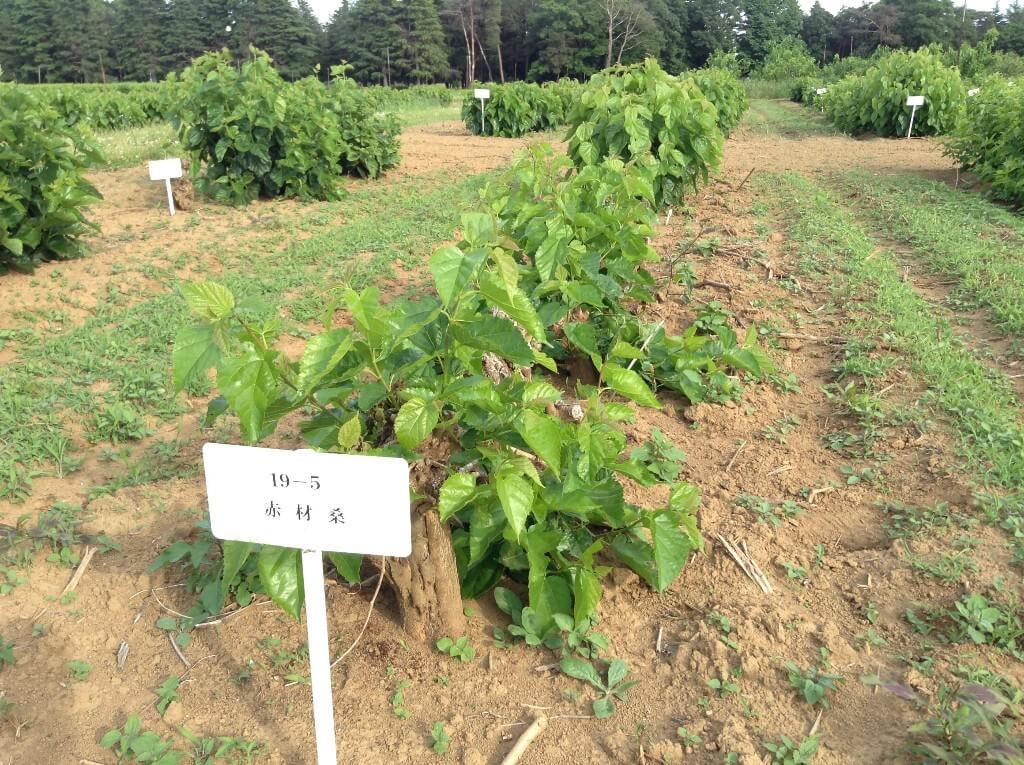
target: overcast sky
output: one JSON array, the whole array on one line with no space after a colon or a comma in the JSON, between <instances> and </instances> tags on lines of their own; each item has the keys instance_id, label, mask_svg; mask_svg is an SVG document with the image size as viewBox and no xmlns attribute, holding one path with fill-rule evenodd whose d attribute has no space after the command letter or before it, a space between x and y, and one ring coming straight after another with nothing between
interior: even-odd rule
<instances>
[{"instance_id":1,"label":"overcast sky","mask_svg":"<svg viewBox=\"0 0 1024 765\"><path fill-rule=\"evenodd\" d=\"M310 0L310 4L320 20L325 23L341 3L341 0ZM858 0L820 0L822 5L833 14L845 6L858 6L862 4ZM991 10L995 4L995 0L967 0L967 6L972 9L985 10ZM813 5L814 0L799 0L802 8L806 11ZM963 0L954 0L954 4L961 8ZM1008 3L1004 1L1001 5L1005 7Z\"/></svg>"}]
</instances>

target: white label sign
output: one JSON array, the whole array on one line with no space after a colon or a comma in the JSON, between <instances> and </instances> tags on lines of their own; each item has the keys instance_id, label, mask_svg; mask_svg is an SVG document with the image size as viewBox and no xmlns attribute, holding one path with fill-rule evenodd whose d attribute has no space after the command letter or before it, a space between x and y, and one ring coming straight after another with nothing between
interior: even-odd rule
<instances>
[{"instance_id":1,"label":"white label sign","mask_svg":"<svg viewBox=\"0 0 1024 765\"><path fill-rule=\"evenodd\" d=\"M978 88L973 88L969 90L968 90L967 94L969 97L973 97L977 95L980 91L980 89Z\"/></svg>"},{"instance_id":2,"label":"white label sign","mask_svg":"<svg viewBox=\"0 0 1024 765\"><path fill-rule=\"evenodd\" d=\"M202 447L212 532L217 538L304 549L406 558L411 552L411 532L408 463L403 459L358 455L347 455L209 443Z\"/></svg>"},{"instance_id":3,"label":"white label sign","mask_svg":"<svg viewBox=\"0 0 1024 765\"><path fill-rule=\"evenodd\" d=\"M822 95L827 93L829 89L825 88L820 88L816 89L816 95Z\"/></svg>"},{"instance_id":4,"label":"white label sign","mask_svg":"<svg viewBox=\"0 0 1024 765\"><path fill-rule=\"evenodd\" d=\"M490 90L486 88L478 88L474 90L474 97L477 99L490 99Z\"/></svg>"},{"instance_id":5,"label":"white label sign","mask_svg":"<svg viewBox=\"0 0 1024 765\"><path fill-rule=\"evenodd\" d=\"M909 96L906 102L907 106L917 107L918 106L923 106L925 102L924 96Z\"/></svg>"},{"instance_id":6,"label":"white label sign","mask_svg":"<svg viewBox=\"0 0 1024 765\"><path fill-rule=\"evenodd\" d=\"M148 162L149 170L150 180L156 181L181 178L183 174L181 158L171 158L169 159L157 160Z\"/></svg>"}]
</instances>

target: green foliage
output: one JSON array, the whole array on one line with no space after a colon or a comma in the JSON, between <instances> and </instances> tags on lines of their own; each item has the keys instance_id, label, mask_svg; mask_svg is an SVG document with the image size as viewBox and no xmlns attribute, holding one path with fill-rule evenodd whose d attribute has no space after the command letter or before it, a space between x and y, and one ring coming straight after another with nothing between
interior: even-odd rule
<instances>
[{"instance_id":1,"label":"green foliage","mask_svg":"<svg viewBox=\"0 0 1024 765\"><path fill-rule=\"evenodd\" d=\"M816 667L802 669L792 662L787 662L786 667L788 671L790 684L808 704L829 707L828 693L838 691L838 685L843 680L840 676L829 674Z\"/></svg>"},{"instance_id":2,"label":"green foliage","mask_svg":"<svg viewBox=\"0 0 1024 765\"><path fill-rule=\"evenodd\" d=\"M93 668L90 663L80 660L70 660L67 664L70 677L74 680L80 682L85 681L91 673Z\"/></svg>"},{"instance_id":3,"label":"green foliage","mask_svg":"<svg viewBox=\"0 0 1024 765\"><path fill-rule=\"evenodd\" d=\"M0 526L0 560L15 565L23 565L29 562L34 554L47 548L46 561L66 567L77 565L80 559L77 551L82 544L96 545L101 553L121 549L110 537L104 534L94 534L83 532L81 527L87 518L81 507L67 503L59 503L40 513L33 526L28 523L28 516L19 517L16 527Z\"/></svg>"},{"instance_id":4,"label":"green foliage","mask_svg":"<svg viewBox=\"0 0 1024 765\"><path fill-rule=\"evenodd\" d=\"M178 691L180 684L180 677L173 675L166 678L161 685L154 690L157 697L155 705L159 714L163 716L170 704L181 699Z\"/></svg>"},{"instance_id":5,"label":"green foliage","mask_svg":"<svg viewBox=\"0 0 1024 765\"><path fill-rule=\"evenodd\" d=\"M175 95L172 119L191 164L197 190L223 202L246 203L258 197L294 196L304 199L336 199L342 193L339 183L343 173L373 177L397 163L397 120L377 115L352 83L339 76L328 89L312 77L288 84L274 69L267 55L253 48L251 58L237 70L227 52L205 54L177 77L170 77Z\"/></svg>"},{"instance_id":6,"label":"green foliage","mask_svg":"<svg viewBox=\"0 0 1024 765\"><path fill-rule=\"evenodd\" d=\"M707 68L694 71L691 75L700 90L716 109L718 129L727 137L741 119L748 106L746 91L738 77L730 70L719 68Z\"/></svg>"},{"instance_id":7,"label":"green foliage","mask_svg":"<svg viewBox=\"0 0 1024 765\"><path fill-rule=\"evenodd\" d=\"M443 755L448 752L450 745L450 736L445 730L443 721L435 721L431 729L432 750L439 755Z\"/></svg>"},{"instance_id":8,"label":"green foliage","mask_svg":"<svg viewBox=\"0 0 1024 765\"><path fill-rule=\"evenodd\" d=\"M760 78L777 81L786 80L794 80L814 74L818 71L818 67L803 41L794 37L785 37L770 44L767 53L757 74Z\"/></svg>"},{"instance_id":9,"label":"green foliage","mask_svg":"<svg viewBox=\"0 0 1024 765\"><path fill-rule=\"evenodd\" d=\"M31 91L41 102L53 108L66 124L94 130L112 130L144 126L164 119L170 94L166 85L162 83L117 83L104 85L92 84L73 84L32 86Z\"/></svg>"},{"instance_id":10,"label":"green foliage","mask_svg":"<svg viewBox=\"0 0 1024 765\"><path fill-rule=\"evenodd\" d=\"M579 84L569 79L543 85L524 82L517 82L506 84L489 84L490 96L485 102L483 116L481 112L480 100L475 98L473 90L467 91L462 104L462 118L468 130L477 135L483 134L491 136L518 137L533 131L550 130L563 126L566 122L567 111L579 89Z\"/></svg>"},{"instance_id":11,"label":"green foliage","mask_svg":"<svg viewBox=\"0 0 1024 765\"><path fill-rule=\"evenodd\" d=\"M955 642L964 642L969 641L975 644L989 644L1007 651L1016 656L1020 657L1024 648L1024 619L1015 596L1010 593L1001 598L996 597L988 598L978 593L970 593L962 596L955 604L953 609L945 612L952 625L947 634Z\"/></svg>"},{"instance_id":12,"label":"green foliage","mask_svg":"<svg viewBox=\"0 0 1024 765\"><path fill-rule=\"evenodd\" d=\"M172 748L173 742L162 738L154 732L142 730L138 716L132 715L127 720L123 728L110 730L100 740L98 745L112 750L117 759L118 764L139 763L150 765L178 765L186 759L186 754Z\"/></svg>"},{"instance_id":13,"label":"green foliage","mask_svg":"<svg viewBox=\"0 0 1024 765\"><path fill-rule=\"evenodd\" d=\"M258 742L240 738L227 736L213 737L202 737L183 727L178 730L182 736L192 744L192 765L214 765L219 761L230 763L237 765L254 762L256 757L263 752L263 745Z\"/></svg>"},{"instance_id":14,"label":"green foliage","mask_svg":"<svg viewBox=\"0 0 1024 765\"><path fill-rule=\"evenodd\" d=\"M952 136L946 141L946 153L956 159L962 168L970 170L988 185L990 194L997 199L1019 205L1024 204L1024 88L998 77L989 77L980 84L978 93L968 99L969 108L965 109Z\"/></svg>"},{"instance_id":15,"label":"green foliage","mask_svg":"<svg viewBox=\"0 0 1024 765\"><path fill-rule=\"evenodd\" d=\"M438 651L458 659L464 663L472 662L476 655L476 649L469 644L469 639L466 635L454 640L449 637L443 637L436 641L436 647Z\"/></svg>"},{"instance_id":16,"label":"green foliage","mask_svg":"<svg viewBox=\"0 0 1024 765\"><path fill-rule=\"evenodd\" d=\"M810 736L799 742L795 741L787 736L783 735L779 742L765 742L764 746L772 755L771 761L772 765L811 765L820 745L820 736Z\"/></svg>"},{"instance_id":17,"label":"green foliage","mask_svg":"<svg viewBox=\"0 0 1024 765\"><path fill-rule=\"evenodd\" d=\"M596 615L586 616L577 623L569 613L554 613L550 623L545 624L533 607L524 606L518 595L503 587L496 587L494 591L495 602L502 611L511 617L512 622L507 629L495 627L494 638L497 645L505 647L515 640L523 640L528 646L537 647L542 646L566 656L577 654L586 658L594 659L608 647L608 639L602 634L592 630L598 621Z\"/></svg>"},{"instance_id":18,"label":"green foliage","mask_svg":"<svg viewBox=\"0 0 1024 765\"><path fill-rule=\"evenodd\" d=\"M958 71L945 66L940 57L927 50L921 50L913 53L896 52L882 59L861 76L850 76L830 86L827 94L821 101L827 116L841 130L852 133L873 132L882 136L906 136L912 109L905 104L909 95L924 95L925 105L917 108L914 124L914 135L946 134L954 128L964 108L966 93Z\"/></svg>"},{"instance_id":19,"label":"green foliage","mask_svg":"<svg viewBox=\"0 0 1024 765\"><path fill-rule=\"evenodd\" d=\"M593 702L592 707L595 717L599 719L610 717L615 711L614 700L625 701L629 690L640 681L626 679L629 673L629 666L621 659L612 659L607 665L607 678L603 678L592 662L582 659L569 657L560 661L559 668L563 674L591 685L601 693L600 697Z\"/></svg>"},{"instance_id":20,"label":"green foliage","mask_svg":"<svg viewBox=\"0 0 1024 765\"><path fill-rule=\"evenodd\" d=\"M592 77L569 116L568 153L578 168L598 167L608 158L618 158L635 166L640 176L651 187L656 206L678 202L688 189L695 189L719 163L723 138L717 126L715 109L691 78L670 76L662 70L653 58L640 64L613 67Z\"/></svg>"},{"instance_id":21,"label":"green foliage","mask_svg":"<svg viewBox=\"0 0 1024 765\"><path fill-rule=\"evenodd\" d=\"M83 172L90 163L99 161L98 153L78 132L61 119L57 112L20 88L0 86L0 273L9 269L29 272L41 261L69 259L80 254L78 239L95 226L85 219L84 208L102 197L85 178Z\"/></svg>"},{"instance_id":22,"label":"green foliage","mask_svg":"<svg viewBox=\"0 0 1024 765\"><path fill-rule=\"evenodd\" d=\"M12 665L16 663L16 658L13 650L15 645L14 641L9 641L5 639L0 634L0 669L7 665Z\"/></svg>"}]
</instances>

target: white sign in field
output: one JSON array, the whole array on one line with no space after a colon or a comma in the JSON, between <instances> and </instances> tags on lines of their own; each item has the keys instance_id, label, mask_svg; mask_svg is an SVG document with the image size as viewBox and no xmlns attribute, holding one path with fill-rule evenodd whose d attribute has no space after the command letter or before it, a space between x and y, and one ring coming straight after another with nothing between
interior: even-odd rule
<instances>
[{"instance_id":1,"label":"white sign in field","mask_svg":"<svg viewBox=\"0 0 1024 765\"><path fill-rule=\"evenodd\" d=\"M156 160L148 162L150 180L155 181L164 181L168 200L169 213L173 216L175 212L172 189L170 180L182 177L183 173L182 163L180 158L168 158L170 159Z\"/></svg>"},{"instance_id":2,"label":"white sign in field","mask_svg":"<svg viewBox=\"0 0 1024 765\"><path fill-rule=\"evenodd\" d=\"M924 105L925 99L923 95L912 95L907 97L906 105L912 107L912 111L908 128L907 139L911 137L917 107Z\"/></svg>"},{"instance_id":3,"label":"white sign in field","mask_svg":"<svg viewBox=\"0 0 1024 765\"><path fill-rule=\"evenodd\" d=\"M481 118L481 134L486 134L485 101L490 98L490 89L484 88L476 88L474 91L474 97L480 100Z\"/></svg>"},{"instance_id":4,"label":"white sign in field","mask_svg":"<svg viewBox=\"0 0 1024 765\"><path fill-rule=\"evenodd\" d=\"M824 88L820 88L816 89L816 94L818 95L822 95L827 93L829 89L822 87Z\"/></svg>"},{"instance_id":5,"label":"white sign in field","mask_svg":"<svg viewBox=\"0 0 1024 765\"><path fill-rule=\"evenodd\" d=\"M412 551L407 461L397 458L323 453L306 450L297 451L208 443L203 448L212 533L218 538L296 548L405 558Z\"/></svg>"},{"instance_id":6,"label":"white sign in field","mask_svg":"<svg viewBox=\"0 0 1024 765\"><path fill-rule=\"evenodd\" d=\"M474 90L474 98L479 99L490 99L490 89L484 88L478 88Z\"/></svg>"},{"instance_id":7,"label":"white sign in field","mask_svg":"<svg viewBox=\"0 0 1024 765\"><path fill-rule=\"evenodd\" d=\"M318 765L337 765L337 744L335 734L322 551L405 557L411 553L411 529L408 462L396 458L320 453L307 450L295 451L210 443L202 447L212 533L222 539L301 549L314 724Z\"/></svg>"},{"instance_id":8,"label":"white sign in field","mask_svg":"<svg viewBox=\"0 0 1024 765\"><path fill-rule=\"evenodd\" d=\"M980 88L971 88L973 89L969 89L967 93L968 97L973 97L977 95L980 91Z\"/></svg>"}]
</instances>

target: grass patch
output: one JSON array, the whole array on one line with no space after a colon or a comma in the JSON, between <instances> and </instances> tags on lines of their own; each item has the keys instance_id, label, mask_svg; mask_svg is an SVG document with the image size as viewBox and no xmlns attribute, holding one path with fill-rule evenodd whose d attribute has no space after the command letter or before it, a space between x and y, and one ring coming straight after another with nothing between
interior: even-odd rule
<instances>
[{"instance_id":1,"label":"grass patch","mask_svg":"<svg viewBox=\"0 0 1024 765\"><path fill-rule=\"evenodd\" d=\"M784 80L753 78L748 78L741 80L749 99L790 99L796 84L796 80Z\"/></svg>"},{"instance_id":2,"label":"grass patch","mask_svg":"<svg viewBox=\"0 0 1024 765\"><path fill-rule=\"evenodd\" d=\"M984 482L1013 490L1024 489L1024 427L1010 381L981 362L960 339L946 320L932 313L927 302L903 278L896 262L861 228L836 197L802 176L789 173L761 177L756 184L785 220L789 232L805 262L816 262L823 273L834 275L839 293L853 291L864 308L856 313L850 329L864 337L881 339L901 354L911 368L928 387L925 399L948 417L958 438L961 452ZM868 354L871 350L859 344L852 351Z\"/></svg>"},{"instance_id":3,"label":"grass patch","mask_svg":"<svg viewBox=\"0 0 1024 765\"><path fill-rule=\"evenodd\" d=\"M863 171L842 175L837 182L854 206L888 237L912 245L915 253L932 272L953 277L959 284L955 296L967 307L982 306L987 309L994 323L1008 335L1024 336L1024 224L1007 211L973 194L966 194L943 184L908 175L877 177Z\"/></svg>"},{"instance_id":4,"label":"grass patch","mask_svg":"<svg viewBox=\"0 0 1024 765\"><path fill-rule=\"evenodd\" d=\"M119 273L138 271L157 281L156 291L141 295L112 283L103 299L83 323L54 331L29 326L18 332L18 358L5 364L0 384L0 498L20 499L28 494L33 476L63 475L76 467L74 452L90 434L100 442L114 431L131 440L145 434L149 422L172 419L184 411L181 399L171 391L171 346L179 328L189 321L185 306L177 291L179 269L190 268L193 273L208 273L217 262L204 247L191 247L189 254L165 253L174 268L156 269L146 258L119 264ZM460 211L466 209L488 175L475 176L454 184L440 174L400 182L355 184L353 191L341 202L310 204L298 220L275 214L273 204L260 206L263 229L256 237L220 243L216 251L222 270L215 276L243 299L250 300L259 316L282 318L294 334L304 334L298 323L314 322L331 302L336 285L346 282L357 289L389 276L396 261L410 268L425 262L436 243L451 237ZM297 242L299 231L315 232Z\"/></svg>"},{"instance_id":5,"label":"grass patch","mask_svg":"<svg viewBox=\"0 0 1024 765\"><path fill-rule=\"evenodd\" d=\"M459 121L461 117L461 104L455 103L446 106L435 104L412 105L395 111L403 126L408 127L447 121Z\"/></svg>"},{"instance_id":6,"label":"grass patch","mask_svg":"<svg viewBox=\"0 0 1024 765\"><path fill-rule=\"evenodd\" d=\"M811 136L836 135L835 129L818 113L808 109L798 109L788 106L789 102L781 102L765 100L752 100L748 110L743 119L743 123L748 129L769 136L776 136L786 138L802 138Z\"/></svg>"},{"instance_id":7,"label":"grass patch","mask_svg":"<svg viewBox=\"0 0 1024 765\"><path fill-rule=\"evenodd\" d=\"M181 155L181 148L173 129L169 123L155 123L147 126L116 130L96 132L95 139L105 160L99 167L105 169L116 169L136 166L151 160Z\"/></svg>"}]
</instances>

